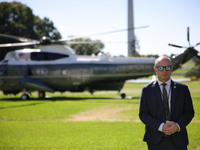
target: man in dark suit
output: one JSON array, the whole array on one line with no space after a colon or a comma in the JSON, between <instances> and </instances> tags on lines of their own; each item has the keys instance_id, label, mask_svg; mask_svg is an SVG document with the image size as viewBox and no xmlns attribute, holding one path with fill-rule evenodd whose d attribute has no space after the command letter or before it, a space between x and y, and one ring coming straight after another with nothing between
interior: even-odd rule
<instances>
[{"instance_id":1,"label":"man in dark suit","mask_svg":"<svg viewBox=\"0 0 200 150\"><path fill-rule=\"evenodd\" d=\"M141 95L140 102L139 116L141 120L145 125L145 132L144 136L143 141L147 142L148 150L187 150L188 141L188 137L186 127L191 121L194 116L194 111L192 101L188 87L184 84L180 83L174 81L170 78L173 67L170 58L162 56L156 59L154 69L157 75L157 80L143 87Z\"/></svg>"}]
</instances>

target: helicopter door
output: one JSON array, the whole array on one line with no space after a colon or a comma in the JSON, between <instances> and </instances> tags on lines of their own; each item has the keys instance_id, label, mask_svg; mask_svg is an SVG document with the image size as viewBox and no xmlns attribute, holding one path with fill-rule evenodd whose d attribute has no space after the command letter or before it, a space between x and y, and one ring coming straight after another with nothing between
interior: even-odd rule
<instances>
[{"instance_id":1,"label":"helicopter door","mask_svg":"<svg viewBox=\"0 0 200 150\"><path fill-rule=\"evenodd\" d=\"M6 64L7 65L4 64L2 65L0 65L0 75L6 75L7 73L8 65Z\"/></svg>"}]
</instances>

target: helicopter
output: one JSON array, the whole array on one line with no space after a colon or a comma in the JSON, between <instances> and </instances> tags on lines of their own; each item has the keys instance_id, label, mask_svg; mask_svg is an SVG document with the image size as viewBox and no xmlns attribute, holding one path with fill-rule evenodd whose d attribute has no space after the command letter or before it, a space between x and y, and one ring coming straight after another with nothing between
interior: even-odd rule
<instances>
[{"instance_id":1,"label":"helicopter","mask_svg":"<svg viewBox=\"0 0 200 150\"><path fill-rule=\"evenodd\" d=\"M5 57L0 63L0 89L5 95L10 94L16 94L23 92L21 99L23 100L27 100L32 91L38 91L39 98L45 98L45 92L57 92L55 91L63 92L67 91L74 92L78 92L89 91L92 95L94 91L103 90L112 90L120 92L126 80L146 77L155 74L153 67L156 58L130 57L120 57L114 58L101 54L94 56L77 55L71 47L61 44L67 41L62 39L56 40L51 40L50 38L44 37L39 41L10 35L0 34L1 37L12 38L17 39L23 43L18 43L0 44L0 47L35 45L42 45L37 49L26 48L8 52ZM183 53L172 59L173 71L179 68L180 64L183 64L198 54L198 51L189 45ZM121 97L125 99L126 94L122 92ZM181 46L169 44L171 46L182 48ZM188 38L189 36L189 27L188 29ZM200 44L199 42L196 46Z\"/></svg>"}]
</instances>

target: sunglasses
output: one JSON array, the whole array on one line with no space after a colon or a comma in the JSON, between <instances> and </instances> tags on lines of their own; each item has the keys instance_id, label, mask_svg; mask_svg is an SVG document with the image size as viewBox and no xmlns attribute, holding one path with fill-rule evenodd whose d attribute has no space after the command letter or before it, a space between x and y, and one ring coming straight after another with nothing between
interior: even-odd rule
<instances>
[{"instance_id":1,"label":"sunglasses","mask_svg":"<svg viewBox=\"0 0 200 150\"><path fill-rule=\"evenodd\" d=\"M159 71L163 71L165 67L166 71L170 71L172 68L172 66L156 66L156 69L157 67Z\"/></svg>"}]
</instances>

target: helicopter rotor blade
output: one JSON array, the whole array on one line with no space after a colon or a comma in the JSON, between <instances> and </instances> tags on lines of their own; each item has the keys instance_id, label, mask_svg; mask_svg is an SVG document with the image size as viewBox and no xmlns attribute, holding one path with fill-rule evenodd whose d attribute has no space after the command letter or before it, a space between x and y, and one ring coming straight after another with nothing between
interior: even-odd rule
<instances>
[{"instance_id":1,"label":"helicopter rotor blade","mask_svg":"<svg viewBox=\"0 0 200 150\"><path fill-rule=\"evenodd\" d=\"M169 44L167 45L179 48L185 48L182 46L172 44Z\"/></svg>"},{"instance_id":2,"label":"helicopter rotor blade","mask_svg":"<svg viewBox=\"0 0 200 150\"><path fill-rule=\"evenodd\" d=\"M51 41L54 43L61 42L61 43L67 41L74 40L75 39L84 38L82 37L70 37L72 38L63 39L55 40Z\"/></svg>"},{"instance_id":3,"label":"helicopter rotor blade","mask_svg":"<svg viewBox=\"0 0 200 150\"><path fill-rule=\"evenodd\" d=\"M32 42L20 43L10 43L4 44L0 44L0 47L13 47L22 46L35 45L39 44L39 43L37 40L36 42Z\"/></svg>"},{"instance_id":4,"label":"helicopter rotor blade","mask_svg":"<svg viewBox=\"0 0 200 150\"><path fill-rule=\"evenodd\" d=\"M26 42L24 43L14 43L0 44L0 47L10 47L23 46L32 45L41 44L43 43L36 40L26 38L17 36L2 34L0 32L0 37L11 38L22 42ZM131 30L145 28L150 27L148 26L140 26L142 27L138 27L126 29L119 30L107 32L95 34L90 35L81 37L72 37L65 39L51 40L51 38L49 43L60 44L65 42L68 41L81 38L85 38L87 37L100 35L113 33L118 32L126 31ZM81 43L83 43L82 41Z\"/></svg>"},{"instance_id":5,"label":"helicopter rotor blade","mask_svg":"<svg viewBox=\"0 0 200 150\"><path fill-rule=\"evenodd\" d=\"M189 27L187 27L187 40L190 48L190 39L189 34L190 36Z\"/></svg>"},{"instance_id":6,"label":"helicopter rotor blade","mask_svg":"<svg viewBox=\"0 0 200 150\"><path fill-rule=\"evenodd\" d=\"M3 34L0 33L0 37L10 38L13 39L23 42L36 42L37 40L30 39L23 37L15 36L11 35Z\"/></svg>"},{"instance_id":7,"label":"helicopter rotor blade","mask_svg":"<svg viewBox=\"0 0 200 150\"><path fill-rule=\"evenodd\" d=\"M200 45L200 42L196 44L195 47L199 45Z\"/></svg>"},{"instance_id":8,"label":"helicopter rotor blade","mask_svg":"<svg viewBox=\"0 0 200 150\"><path fill-rule=\"evenodd\" d=\"M142 27L138 27L125 29L112 31L101 33L94 34L92 35L88 35L91 36L95 36L99 35L108 34L112 33L125 31L137 29L150 27L148 26L140 26Z\"/></svg>"},{"instance_id":9,"label":"helicopter rotor blade","mask_svg":"<svg viewBox=\"0 0 200 150\"><path fill-rule=\"evenodd\" d=\"M150 27L148 26L140 26L142 27L138 27L125 29L112 31L101 33L94 34L86 36L80 37L71 37L71 38L56 40L59 42L63 42L75 39L82 38L86 38L87 37L100 35L113 33L118 32L126 31L131 30L145 28Z\"/></svg>"}]
</instances>

